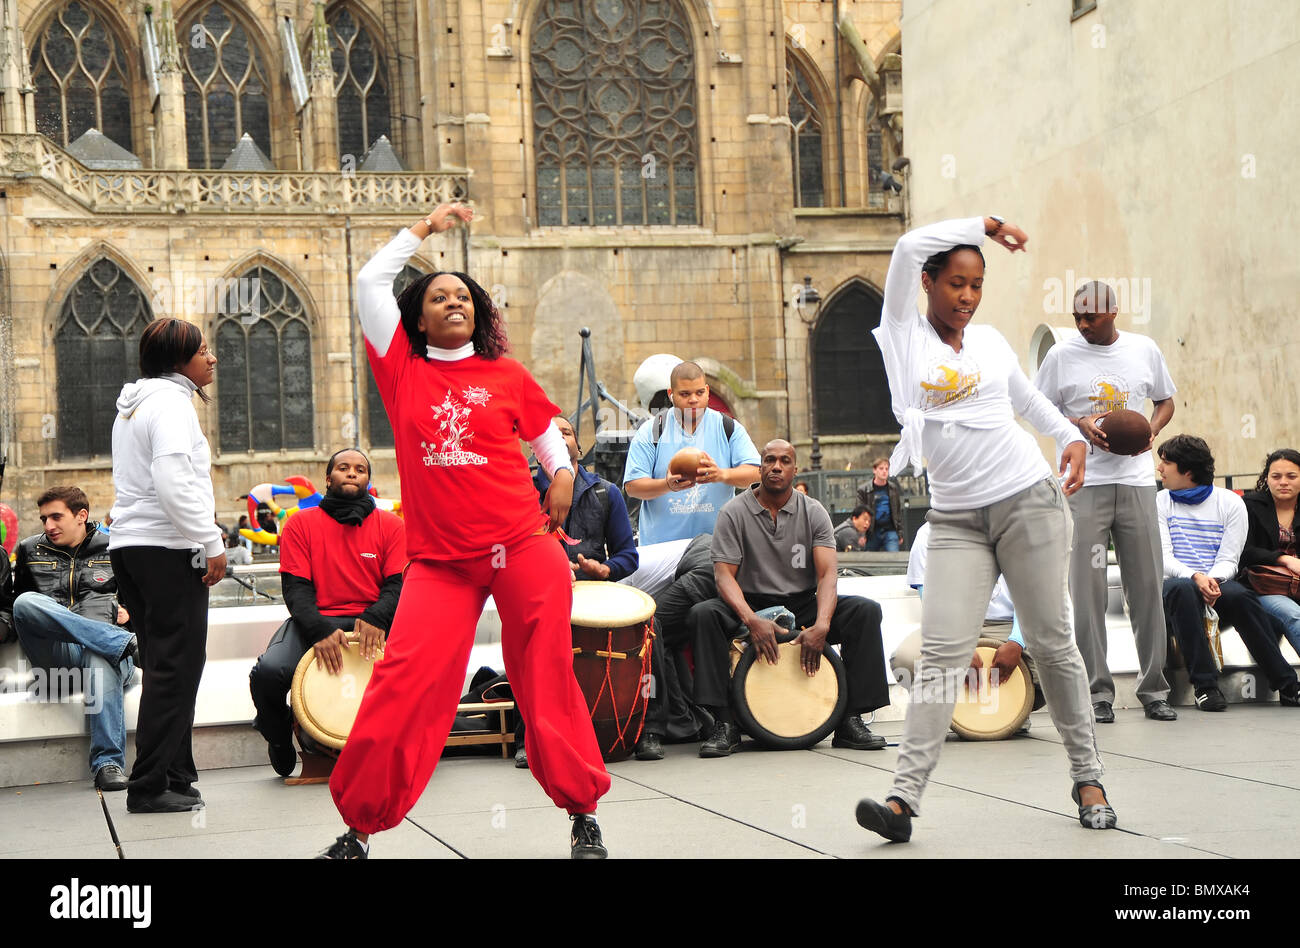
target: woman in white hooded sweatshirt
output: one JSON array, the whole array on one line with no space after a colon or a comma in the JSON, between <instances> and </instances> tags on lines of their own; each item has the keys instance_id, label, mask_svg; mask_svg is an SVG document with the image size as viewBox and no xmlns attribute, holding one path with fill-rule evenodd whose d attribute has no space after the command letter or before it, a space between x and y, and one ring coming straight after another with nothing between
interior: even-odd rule
<instances>
[{"instance_id":1,"label":"woman in white hooded sweatshirt","mask_svg":"<svg viewBox=\"0 0 1300 948\"><path fill-rule=\"evenodd\" d=\"M220 530L215 523L209 444L200 429L192 395L209 400L201 387L212 382L217 358L210 352L199 329L181 320L164 317L147 325L139 347L142 378L122 387L113 429L113 475L117 498L111 512L110 556L123 604L130 613L141 656L143 683L136 733L136 756L127 793L128 812L180 812L202 807L191 743L195 703L206 654L208 588L225 576L226 560Z\"/></svg>"}]
</instances>

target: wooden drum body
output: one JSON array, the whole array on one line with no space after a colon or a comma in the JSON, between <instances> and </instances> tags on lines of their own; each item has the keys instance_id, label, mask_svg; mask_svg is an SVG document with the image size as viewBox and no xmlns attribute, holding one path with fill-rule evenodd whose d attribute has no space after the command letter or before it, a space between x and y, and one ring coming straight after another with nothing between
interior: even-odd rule
<instances>
[{"instance_id":1,"label":"wooden drum body","mask_svg":"<svg viewBox=\"0 0 1300 948\"><path fill-rule=\"evenodd\" d=\"M655 603L648 594L630 586L607 582L581 581L574 584L571 620L575 676L589 707L593 726L603 759L607 762L621 761L630 754L640 736L652 683L651 644Z\"/></svg>"},{"instance_id":2,"label":"wooden drum body","mask_svg":"<svg viewBox=\"0 0 1300 948\"><path fill-rule=\"evenodd\" d=\"M824 648L818 672L810 678L804 671L800 661L802 647L792 641L799 634L793 630L777 635L779 657L776 666L761 660L752 645L747 645L734 665L730 686L731 708L741 729L764 746L780 750L806 749L820 743L835 729L844 717L848 704L848 683L843 661L831 646Z\"/></svg>"},{"instance_id":3,"label":"wooden drum body","mask_svg":"<svg viewBox=\"0 0 1300 948\"><path fill-rule=\"evenodd\" d=\"M989 686L989 673L994 653L1002 643L992 638L980 638L976 651L983 663L979 673L978 694L972 694L968 684L964 685L954 708L952 728L962 738L968 740L1000 740L1016 734L1032 711L1035 694L1028 668L1023 659L1008 679L1000 682L996 688Z\"/></svg>"},{"instance_id":4,"label":"wooden drum body","mask_svg":"<svg viewBox=\"0 0 1300 948\"><path fill-rule=\"evenodd\" d=\"M374 668L374 663L361 658L359 643L351 640L343 651L343 671L336 676L316 665L314 649L308 649L298 664L293 680L290 695L293 714L300 728L300 740L303 732L327 752L341 750L346 742Z\"/></svg>"}]
</instances>

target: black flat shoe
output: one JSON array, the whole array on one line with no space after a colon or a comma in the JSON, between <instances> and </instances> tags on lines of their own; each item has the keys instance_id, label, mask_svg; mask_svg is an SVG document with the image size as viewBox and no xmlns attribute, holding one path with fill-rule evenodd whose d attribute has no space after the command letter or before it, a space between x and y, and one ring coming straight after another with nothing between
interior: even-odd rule
<instances>
[{"instance_id":1,"label":"black flat shoe","mask_svg":"<svg viewBox=\"0 0 1300 948\"><path fill-rule=\"evenodd\" d=\"M127 776L120 766L111 763L104 765L97 770L94 776L94 786L100 790L115 791L120 791L128 789L128 780Z\"/></svg>"},{"instance_id":2,"label":"black flat shoe","mask_svg":"<svg viewBox=\"0 0 1300 948\"><path fill-rule=\"evenodd\" d=\"M661 760L665 757L661 736L651 733L644 733L635 746L635 759L644 761Z\"/></svg>"},{"instance_id":3,"label":"black flat shoe","mask_svg":"<svg viewBox=\"0 0 1300 948\"><path fill-rule=\"evenodd\" d=\"M1111 702L1095 702L1093 706L1096 723L1114 723L1115 719Z\"/></svg>"},{"instance_id":4,"label":"black flat shoe","mask_svg":"<svg viewBox=\"0 0 1300 948\"><path fill-rule=\"evenodd\" d=\"M131 813L158 813L189 812L203 807L202 801L171 791L164 791L163 793L150 797L143 797L133 798L128 791L127 810Z\"/></svg>"},{"instance_id":5,"label":"black flat shoe","mask_svg":"<svg viewBox=\"0 0 1300 948\"><path fill-rule=\"evenodd\" d=\"M912 829L910 812L896 813L886 803L879 803L873 800L865 798L858 803L856 810L856 819L859 825L880 835L892 842L906 842L910 840ZM901 804L905 810L911 810L905 804Z\"/></svg>"},{"instance_id":6,"label":"black flat shoe","mask_svg":"<svg viewBox=\"0 0 1300 948\"><path fill-rule=\"evenodd\" d=\"M1145 715L1149 719L1160 721L1173 721L1177 720L1177 714L1171 706L1166 700L1158 699L1147 704L1144 708Z\"/></svg>"},{"instance_id":7,"label":"black flat shoe","mask_svg":"<svg viewBox=\"0 0 1300 948\"><path fill-rule=\"evenodd\" d=\"M1115 812L1109 804L1095 804L1086 806L1081 803L1080 787L1094 787L1100 790L1105 798L1105 788L1097 781L1089 780L1077 783L1072 789L1071 795L1078 808L1080 824L1085 828L1101 830L1112 829L1117 826L1117 817Z\"/></svg>"}]
</instances>

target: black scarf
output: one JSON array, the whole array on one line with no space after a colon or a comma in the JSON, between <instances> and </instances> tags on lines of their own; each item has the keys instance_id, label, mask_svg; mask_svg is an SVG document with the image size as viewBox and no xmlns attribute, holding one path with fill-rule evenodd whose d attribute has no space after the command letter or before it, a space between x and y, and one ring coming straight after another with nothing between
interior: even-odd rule
<instances>
[{"instance_id":1,"label":"black scarf","mask_svg":"<svg viewBox=\"0 0 1300 948\"><path fill-rule=\"evenodd\" d=\"M360 526L364 520L375 508L373 499L369 493L361 492L356 498L350 499L326 494L321 500L319 505L324 512L341 524Z\"/></svg>"}]
</instances>

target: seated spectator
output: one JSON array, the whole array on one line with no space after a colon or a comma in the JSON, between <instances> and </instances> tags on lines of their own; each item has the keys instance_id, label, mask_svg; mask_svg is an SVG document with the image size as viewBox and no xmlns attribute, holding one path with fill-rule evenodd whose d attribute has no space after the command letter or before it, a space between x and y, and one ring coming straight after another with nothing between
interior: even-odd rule
<instances>
[{"instance_id":1,"label":"seated spectator","mask_svg":"<svg viewBox=\"0 0 1300 948\"><path fill-rule=\"evenodd\" d=\"M861 552L867 549L868 537L871 527L872 516L868 507L859 505L853 509L849 518L836 529L835 538L837 550L844 552Z\"/></svg>"},{"instance_id":2,"label":"seated spectator","mask_svg":"<svg viewBox=\"0 0 1300 948\"><path fill-rule=\"evenodd\" d=\"M1179 643L1195 693L1196 706L1203 711L1225 711L1228 703L1217 685L1219 676L1202 623L1206 606L1214 607L1223 625L1232 624L1284 707L1300 707L1300 683L1294 670L1281 654L1269 616L1252 591L1234 579L1247 533L1247 516L1243 500L1230 490L1212 486L1215 462L1206 442L1195 436L1177 435L1159 446L1157 469L1164 487L1157 496L1157 512L1163 552L1164 575L1163 596L1167 626Z\"/></svg>"},{"instance_id":3,"label":"seated spectator","mask_svg":"<svg viewBox=\"0 0 1300 948\"><path fill-rule=\"evenodd\" d=\"M889 477L890 463L888 458L880 457L873 461L873 480L859 489L857 493L859 504L868 508L872 512L873 526L868 540L867 551L881 551L896 552L900 550L900 537L902 522L901 492L896 479Z\"/></svg>"},{"instance_id":4,"label":"seated spectator","mask_svg":"<svg viewBox=\"0 0 1300 948\"><path fill-rule=\"evenodd\" d=\"M1022 658L1028 667L1035 692L1034 710L1042 707L1045 702L1038 679L1037 670L1032 659L1024 650L1024 640L1014 615L1014 608L1004 576L999 575L994 585L980 636L997 640L1000 644L993 657L992 664L1002 681L1012 673ZM891 659L891 669L896 679L907 687L917 680L922 644L921 631L919 627L900 643ZM915 536L909 558L907 572L907 583L922 596L924 591L930 525L924 522ZM972 667L979 669L983 664L976 653L972 660ZM1021 732L1030 729L1027 721Z\"/></svg>"},{"instance_id":5,"label":"seated spectator","mask_svg":"<svg viewBox=\"0 0 1300 948\"><path fill-rule=\"evenodd\" d=\"M871 733L859 716L889 703L880 630L881 607L869 599L836 595L837 574L834 534L826 508L791 488L797 470L794 448L784 440L773 440L761 452L760 483L730 500L719 513L713 537L712 554L718 597L693 606L687 617L695 660L694 699L715 717L713 731L700 748L700 757L726 757L740 746L740 733L729 707L729 647L741 623L749 630L749 647L758 649L758 657L774 664L778 658L776 623L756 616L756 610L785 605L803 629L795 641L801 646L801 664L808 674L817 672L825 644L839 644L848 680L849 700L845 718L837 725L832 746L877 751L886 745L885 739Z\"/></svg>"},{"instance_id":6,"label":"seated spectator","mask_svg":"<svg viewBox=\"0 0 1300 948\"><path fill-rule=\"evenodd\" d=\"M128 779L124 770L125 730L123 693L140 661L137 640L126 626L129 616L116 600L117 585L108 553L108 536L89 520L89 503L83 491L72 485L47 489L36 501L44 533L21 540L16 550L12 610L14 629L30 662L43 669L74 669L79 672L90 734L89 766L97 788L110 791L127 789Z\"/></svg>"},{"instance_id":7,"label":"seated spectator","mask_svg":"<svg viewBox=\"0 0 1300 948\"><path fill-rule=\"evenodd\" d=\"M575 474L572 503L562 529L578 544L565 547L576 579L620 581L638 568L638 555L623 493L614 484L584 469L579 462L581 451L577 443L573 427L566 417L559 415L553 421L566 443ZM544 500L551 480L539 469L532 479L540 497Z\"/></svg>"},{"instance_id":8,"label":"seated spectator","mask_svg":"<svg viewBox=\"0 0 1300 948\"><path fill-rule=\"evenodd\" d=\"M359 639L362 656L372 660L385 638L397 608L407 559L403 520L395 515L377 508L367 490L370 468L368 460L360 450L342 449L327 461L326 491L318 507L302 510L287 520L280 544L280 567L283 595L291 617L276 631L250 674L250 690L257 712L253 725L268 742L268 756L278 775L289 776L297 763L292 741L292 716L286 701L296 669L306 650L313 649L318 666L335 675L342 671L342 654L351 634Z\"/></svg>"},{"instance_id":9,"label":"seated spectator","mask_svg":"<svg viewBox=\"0 0 1300 948\"><path fill-rule=\"evenodd\" d=\"M1250 586L1260 597L1260 603L1267 612L1280 622L1294 649L1300 654L1300 598L1279 589L1273 591L1280 581L1300 579L1300 560L1297 556L1295 516L1300 495L1300 452L1288 448L1273 451L1268 457L1254 490L1243 497L1248 517L1247 535L1242 552L1240 581ZM1272 567L1287 571L1269 583L1263 576L1249 577L1250 567Z\"/></svg>"},{"instance_id":10,"label":"seated spectator","mask_svg":"<svg viewBox=\"0 0 1300 948\"><path fill-rule=\"evenodd\" d=\"M256 510L258 525L260 529L272 534L277 534L279 531L279 524L277 518L268 505L264 504L259 504Z\"/></svg>"},{"instance_id":11,"label":"seated spectator","mask_svg":"<svg viewBox=\"0 0 1300 948\"><path fill-rule=\"evenodd\" d=\"M251 554L253 547L253 541L243 536L239 531L247 529L253 530L248 515L241 515L239 519L232 538L232 543L244 546Z\"/></svg>"}]
</instances>

